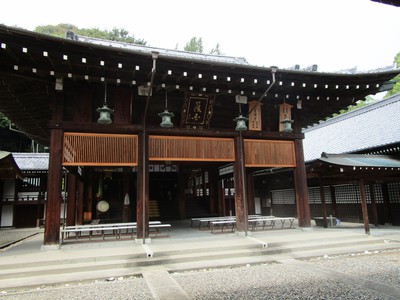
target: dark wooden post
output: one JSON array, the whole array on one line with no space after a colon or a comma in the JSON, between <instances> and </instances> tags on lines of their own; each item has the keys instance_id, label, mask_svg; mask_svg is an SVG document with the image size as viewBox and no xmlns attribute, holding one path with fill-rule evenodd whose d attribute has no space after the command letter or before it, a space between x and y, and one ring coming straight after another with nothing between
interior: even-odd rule
<instances>
[{"instance_id":1,"label":"dark wooden post","mask_svg":"<svg viewBox=\"0 0 400 300\"><path fill-rule=\"evenodd\" d=\"M224 201L225 203L225 194L224 183L224 179L222 178L221 177L218 181L218 215L220 216L224 216L225 210L225 206Z\"/></svg>"},{"instance_id":2,"label":"dark wooden post","mask_svg":"<svg viewBox=\"0 0 400 300\"><path fill-rule=\"evenodd\" d=\"M247 190L247 198L248 214L255 214L255 205L254 186L254 178L252 174L248 172L246 172L246 178L247 186L246 184Z\"/></svg>"},{"instance_id":3,"label":"dark wooden post","mask_svg":"<svg viewBox=\"0 0 400 300\"><path fill-rule=\"evenodd\" d=\"M148 156L148 135L141 133L139 136L138 166L137 195L137 238L143 238L143 242L145 242L145 238L149 236L149 185Z\"/></svg>"},{"instance_id":4,"label":"dark wooden post","mask_svg":"<svg viewBox=\"0 0 400 300\"><path fill-rule=\"evenodd\" d=\"M44 245L52 245L59 244L60 240L60 223L61 201L62 164L62 153L63 131L60 129L52 129L51 134L49 162L49 170L47 190L47 197L46 214L44 238Z\"/></svg>"},{"instance_id":5,"label":"dark wooden post","mask_svg":"<svg viewBox=\"0 0 400 300\"><path fill-rule=\"evenodd\" d=\"M76 175L72 173L68 173L67 186L68 191L67 212L67 218L66 222L67 226L71 226L75 225L76 219Z\"/></svg>"},{"instance_id":6,"label":"dark wooden post","mask_svg":"<svg viewBox=\"0 0 400 300\"><path fill-rule=\"evenodd\" d=\"M304 160L303 147L302 140L296 139L294 142L295 147L296 165L294 169L294 178L296 198L296 205L297 209L298 223L300 227L311 227L310 207L309 209L308 195L307 182L305 166Z\"/></svg>"},{"instance_id":7,"label":"dark wooden post","mask_svg":"<svg viewBox=\"0 0 400 300\"><path fill-rule=\"evenodd\" d=\"M371 206L373 218L374 225L377 226L379 225L378 215L376 201L374 187L373 183L372 182L369 186L370 195L371 201Z\"/></svg>"},{"instance_id":8,"label":"dark wooden post","mask_svg":"<svg viewBox=\"0 0 400 300\"><path fill-rule=\"evenodd\" d=\"M387 183L383 183L382 186L382 194L383 198L384 208L385 224L392 224L391 209L390 205L389 192Z\"/></svg>"},{"instance_id":9,"label":"dark wooden post","mask_svg":"<svg viewBox=\"0 0 400 300\"><path fill-rule=\"evenodd\" d=\"M240 133L239 136L235 138L235 152L234 173L235 199L236 224L238 232L244 232L247 236L248 222L247 220L248 216L247 212L246 189L245 175L244 156L244 150L243 139Z\"/></svg>"},{"instance_id":10,"label":"dark wooden post","mask_svg":"<svg viewBox=\"0 0 400 300\"><path fill-rule=\"evenodd\" d=\"M217 210L218 196L218 182L219 184L218 177L218 169L214 168L210 168L212 169L209 169L209 187L210 207L210 212L211 214L215 214Z\"/></svg>"},{"instance_id":11,"label":"dark wooden post","mask_svg":"<svg viewBox=\"0 0 400 300\"><path fill-rule=\"evenodd\" d=\"M361 200L362 212L364 224L365 232L366 234L370 234L369 223L367 205L366 200L366 196L364 183L364 179L360 179L358 183L359 187Z\"/></svg>"},{"instance_id":12,"label":"dark wooden post","mask_svg":"<svg viewBox=\"0 0 400 300\"><path fill-rule=\"evenodd\" d=\"M179 172L178 175L178 210L180 220L185 218L185 204L186 198L185 191L185 187L187 183L187 176L185 176L185 174L181 172Z\"/></svg>"},{"instance_id":13,"label":"dark wooden post","mask_svg":"<svg viewBox=\"0 0 400 300\"><path fill-rule=\"evenodd\" d=\"M321 176L319 178L319 187L320 191L321 205L322 210L323 224L324 228L326 228L328 227L327 220L327 213L326 206L325 195L324 188Z\"/></svg>"},{"instance_id":14,"label":"dark wooden post","mask_svg":"<svg viewBox=\"0 0 400 300\"><path fill-rule=\"evenodd\" d=\"M93 182L94 178L93 169L89 168L87 173L85 177L86 177L84 183L85 181L85 199L86 203L85 208L85 212L86 220L84 221L89 221L93 220L92 210L93 204Z\"/></svg>"},{"instance_id":15,"label":"dark wooden post","mask_svg":"<svg viewBox=\"0 0 400 300\"><path fill-rule=\"evenodd\" d=\"M78 189L77 187L78 193L77 198L76 217L76 224L78 225L82 225L83 223L83 207L84 189L84 185L83 178L79 177L77 181Z\"/></svg>"},{"instance_id":16,"label":"dark wooden post","mask_svg":"<svg viewBox=\"0 0 400 300\"><path fill-rule=\"evenodd\" d=\"M337 212L336 197L335 190L334 186L330 185L330 192L332 204L331 203L332 207L332 212L333 216L337 217Z\"/></svg>"},{"instance_id":17,"label":"dark wooden post","mask_svg":"<svg viewBox=\"0 0 400 300\"><path fill-rule=\"evenodd\" d=\"M130 222L131 220L130 214L131 210L129 191L129 178L130 172L129 174L127 168L124 168L123 171L123 182L122 205L122 222ZM128 195L129 199L129 203L125 203L125 196Z\"/></svg>"}]
</instances>

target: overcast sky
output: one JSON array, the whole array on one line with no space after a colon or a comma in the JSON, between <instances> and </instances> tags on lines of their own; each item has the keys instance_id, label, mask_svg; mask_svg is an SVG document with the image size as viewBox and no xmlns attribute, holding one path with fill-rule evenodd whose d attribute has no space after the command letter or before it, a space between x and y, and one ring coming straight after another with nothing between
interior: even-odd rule
<instances>
[{"instance_id":1,"label":"overcast sky","mask_svg":"<svg viewBox=\"0 0 400 300\"><path fill-rule=\"evenodd\" d=\"M317 63L319 71L334 71L356 67L361 71L392 65L395 56L400 50L400 8L373 2L369 0L255 0L240 1L210 0L191 1L187 0L131 0L113 1L71 0L67 1L47 0L12 0L2 2L0 12L0 23L10 26L17 26L30 30L40 25L55 25L61 23L69 23L82 28L97 28L101 29L124 28L137 38L144 39L150 46L182 50L185 44L194 36L202 38L207 54L218 42L224 55L245 57L249 63L264 66L274 65L283 68L298 64L303 68Z\"/></svg>"}]
</instances>

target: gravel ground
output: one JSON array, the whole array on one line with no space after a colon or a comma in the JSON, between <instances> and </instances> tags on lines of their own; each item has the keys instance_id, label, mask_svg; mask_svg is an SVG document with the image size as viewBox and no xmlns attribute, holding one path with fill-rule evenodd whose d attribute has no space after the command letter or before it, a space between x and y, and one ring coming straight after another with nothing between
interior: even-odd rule
<instances>
[{"instance_id":1,"label":"gravel ground","mask_svg":"<svg viewBox=\"0 0 400 300\"><path fill-rule=\"evenodd\" d=\"M311 272L289 263L268 264L220 269L209 269L198 271L175 272L170 274L191 299L309 299L366 299L371 300L400 299L400 289L398 296L392 297L377 292L367 285L354 285L352 281L346 282L347 274L370 280L399 289L400 285L400 249L387 251L354 255L350 254L331 257L327 256L308 260L307 265L315 268L315 272ZM84 283L46 287L25 291L1 293L0 299L70 299L154 299L144 278L133 277L129 278L117 278L111 281L106 280ZM321 268L328 268L343 273L343 278L331 277L317 271Z\"/></svg>"}]
</instances>

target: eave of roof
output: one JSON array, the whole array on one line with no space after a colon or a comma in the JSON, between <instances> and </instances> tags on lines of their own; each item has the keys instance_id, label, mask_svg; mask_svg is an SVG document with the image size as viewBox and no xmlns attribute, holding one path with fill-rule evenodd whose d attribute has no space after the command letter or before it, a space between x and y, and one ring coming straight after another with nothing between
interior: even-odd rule
<instances>
[{"instance_id":1,"label":"eave of roof","mask_svg":"<svg viewBox=\"0 0 400 300\"><path fill-rule=\"evenodd\" d=\"M22 178L24 177L14 158L12 153L4 151L0 151L0 179L9 179Z\"/></svg>"},{"instance_id":2,"label":"eave of roof","mask_svg":"<svg viewBox=\"0 0 400 300\"><path fill-rule=\"evenodd\" d=\"M395 157L387 155L375 155L353 154L332 154L322 153L321 157L318 160L325 163L330 164L341 166L355 167L380 168L396 168L400 170L400 157Z\"/></svg>"}]
</instances>

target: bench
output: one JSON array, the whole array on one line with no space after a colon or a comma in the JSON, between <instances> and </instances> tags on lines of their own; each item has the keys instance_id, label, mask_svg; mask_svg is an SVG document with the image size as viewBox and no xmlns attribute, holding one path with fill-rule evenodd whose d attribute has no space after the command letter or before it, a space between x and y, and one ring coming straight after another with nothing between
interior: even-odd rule
<instances>
[{"instance_id":1,"label":"bench","mask_svg":"<svg viewBox=\"0 0 400 300\"><path fill-rule=\"evenodd\" d=\"M287 220L289 223L289 227L287 228L293 228L293 224L295 219L294 217L274 217L274 218L270 220L272 220L272 228L276 228L276 221L278 221L278 219L281 223L281 228L284 228L284 226Z\"/></svg>"},{"instance_id":2,"label":"bench","mask_svg":"<svg viewBox=\"0 0 400 300\"><path fill-rule=\"evenodd\" d=\"M214 230L218 228L222 229L221 230L221 232L223 232L225 227L231 227L231 231L233 232L235 230L236 226L236 220L232 219L231 220L227 220L211 221L210 223L211 229L211 233L214 233Z\"/></svg>"},{"instance_id":3,"label":"bench","mask_svg":"<svg viewBox=\"0 0 400 300\"><path fill-rule=\"evenodd\" d=\"M248 220L249 226L250 227L252 227L252 230L255 230L259 224L263 227L261 228L264 229L268 226L273 226L274 222L272 220L276 217L272 216L265 216L263 217L253 218Z\"/></svg>"},{"instance_id":4,"label":"bench","mask_svg":"<svg viewBox=\"0 0 400 300\"><path fill-rule=\"evenodd\" d=\"M167 229L167 236L169 237L170 230L171 226L171 224L163 224L159 223L161 224L149 224L149 230L150 232L153 228L154 230L152 231L156 233L156 237L161 233L160 229L165 228Z\"/></svg>"},{"instance_id":5,"label":"bench","mask_svg":"<svg viewBox=\"0 0 400 300\"><path fill-rule=\"evenodd\" d=\"M191 221L191 227L193 227L194 222L198 221L198 228L201 229L203 223L207 223L208 226L206 227L210 228L211 226L211 222L218 221L227 221L236 220L236 216L223 216L219 217L212 217L196 218L192 218ZM249 215L247 219L258 218L261 216L259 215Z\"/></svg>"},{"instance_id":6,"label":"bench","mask_svg":"<svg viewBox=\"0 0 400 300\"><path fill-rule=\"evenodd\" d=\"M75 240L77 241L79 237L83 237L82 233L88 233L89 240L90 242L95 232L99 232L104 241L107 231L112 231L112 235L116 236L116 239L120 239L122 230L126 230L126 234L129 234L129 230L131 230L130 235L131 233L132 239L134 234L137 227L137 222L131 222L127 223L123 223L97 224L79 225L67 226L60 230L62 237L62 242L64 241L64 237L68 238L71 232L75 234ZM161 225L160 221L150 221L148 226L154 226ZM163 225L167 224L162 224Z\"/></svg>"}]
</instances>

